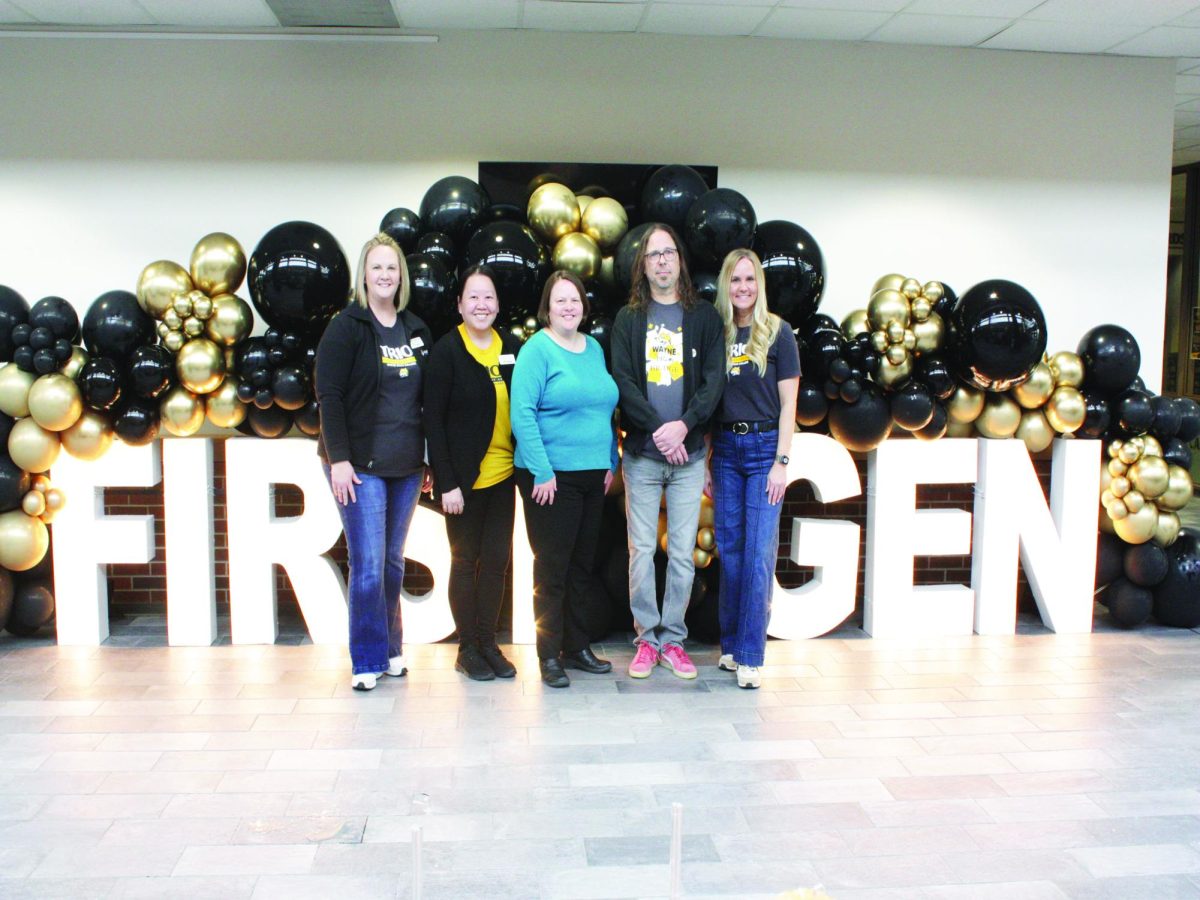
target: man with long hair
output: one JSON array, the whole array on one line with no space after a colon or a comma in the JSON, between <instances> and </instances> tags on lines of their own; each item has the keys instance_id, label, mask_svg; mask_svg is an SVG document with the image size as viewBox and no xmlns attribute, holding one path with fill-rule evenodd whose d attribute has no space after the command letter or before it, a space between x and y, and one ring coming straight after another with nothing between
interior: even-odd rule
<instances>
[{"instance_id":1,"label":"man with long hair","mask_svg":"<svg viewBox=\"0 0 1200 900\"><path fill-rule=\"evenodd\" d=\"M682 646L687 633L684 620L694 577L693 553L705 475L705 432L723 389L725 355L722 320L712 305L696 298L676 233L668 225L654 224L644 236L635 259L629 303L616 316L611 339L613 374L618 386L621 428L625 431L623 463L630 556L630 600L637 633L635 655L628 672L634 678L646 678L661 664L683 679L696 678L696 669ZM657 543L659 510L665 492L668 524L668 569L661 609L657 601L653 558Z\"/></svg>"}]
</instances>

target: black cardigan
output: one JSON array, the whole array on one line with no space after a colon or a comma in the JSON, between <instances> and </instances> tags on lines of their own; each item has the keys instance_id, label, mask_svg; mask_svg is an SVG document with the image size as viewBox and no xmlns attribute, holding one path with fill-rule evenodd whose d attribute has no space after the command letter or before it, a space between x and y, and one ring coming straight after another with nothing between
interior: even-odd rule
<instances>
[{"instance_id":1,"label":"black cardigan","mask_svg":"<svg viewBox=\"0 0 1200 900\"><path fill-rule=\"evenodd\" d=\"M352 302L327 325L318 346L314 377L321 421L318 448L319 456L329 464L349 460L356 468L367 469L373 468L373 439L380 380L380 351L370 310ZM403 309L398 315L408 334L411 348L421 370L426 369L432 337L428 326L412 312Z\"/></svg>"},{"instance_id":2,"label":"black cardigan","mask_svg":"<svg viewBox=\"0 0 1200 900\"><path fill-rule=\"evenodd\" d=\"M477 478L494 430L496 411L495 388L487 371L468 351L457 327L438 340L431 353L424 379L423 421L436 497L458 487L468 497ZM513 365L521 344L511 335L501 333L501 376L510 392Z\"/></svg>"}]
</instances>

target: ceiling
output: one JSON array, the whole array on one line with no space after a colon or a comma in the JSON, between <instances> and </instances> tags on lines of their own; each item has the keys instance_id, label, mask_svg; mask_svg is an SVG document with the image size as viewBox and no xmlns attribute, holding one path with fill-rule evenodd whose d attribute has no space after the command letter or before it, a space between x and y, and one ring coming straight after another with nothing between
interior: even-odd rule
<instances>
[{"instance_id":1,"label":"ceiling","mask_svg":"<svg viewBox=\"0 0 1200 900\"><path fill-rule=\"evenodd\" d=\"M427 33L456 29L520 29L602 33L629 32L933 45L1008 50L1163 57L1176 59L1174 164L1200 162L1200 3L1195 0L0 0L0 33L16 29L50 31L289 36L306 29L319 29L322 37Z\"/></svg>"}]
</instances>

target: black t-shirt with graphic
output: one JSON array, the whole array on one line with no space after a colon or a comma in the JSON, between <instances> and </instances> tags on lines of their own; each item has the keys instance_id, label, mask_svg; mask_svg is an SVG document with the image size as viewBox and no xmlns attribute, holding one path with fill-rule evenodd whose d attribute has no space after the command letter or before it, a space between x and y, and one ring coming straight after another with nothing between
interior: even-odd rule
<instances>
[{"instance_id":1,"label":"black t-shirt with graphic","mask_svg":"<svg viewBox=\"0 0 1200 900\"><path fill-rule=\"evenodd\" d=\"M424 442L421 421L421 372L402 321L399 316L393 326L384 326L376 319L372 320L380 351L380 393L377 406L372 447L373 465L369 472L382 477L395 477L411 474L424 466Z\"/></svg>"},{"instance_id":2,"label":"black t-shirt with graphic","mask_svg":"<svg viewBox=\"0 0 1200 900\"><path fill-rule=\"evenodd\" d=\"M800 361L795 337L788 324L782 323L775 341L768 350L766 372L760 377L757 367L745 356L745 346L749 339L749 326L739 328L731 357L731 363L718 413L718 421L725 423L744 421L777 421L781 411L777 382L798 376L800 372Z\"/></svg>"}]
</instances>

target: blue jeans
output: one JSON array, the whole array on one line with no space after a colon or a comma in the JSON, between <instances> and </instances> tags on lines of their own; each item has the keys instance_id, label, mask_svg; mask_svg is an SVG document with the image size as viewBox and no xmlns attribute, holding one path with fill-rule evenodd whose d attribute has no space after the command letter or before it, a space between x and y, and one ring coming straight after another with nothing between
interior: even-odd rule
<instances>
[{"instance_id":1,"label":"blue jeans","mask_svg":"<svg viewBox=\"0 0 1200 900\"><path fill-rule=\"evenodd\" d=\"M778 548L779 525L782 503L770 505L766 494L768 474L775 460L778 432L739 434L719 429L714 436L711 464L715 513L715 534L720 557L719 621L722 653L732 654L739 665L759 666L763 664Z\"/></svg>"},{"instance_id":2,"label":"blue jeans","mask_svg":"<svg viewBox=\"0 0 1200 900\"><path fill-rule=\"evenodd\" d=\"M399 477L380 477L355 469L362 483L354 486L357 501L338 506L346 537L350 572L349 597L349 646L353 674L382 673L389 667L389 658L402 654L402 630L400 596L404 570L404 544L423 480L422 471ZM327 464L325 470L327 480L331 471Z\"/></svg>"}]
</instances>

